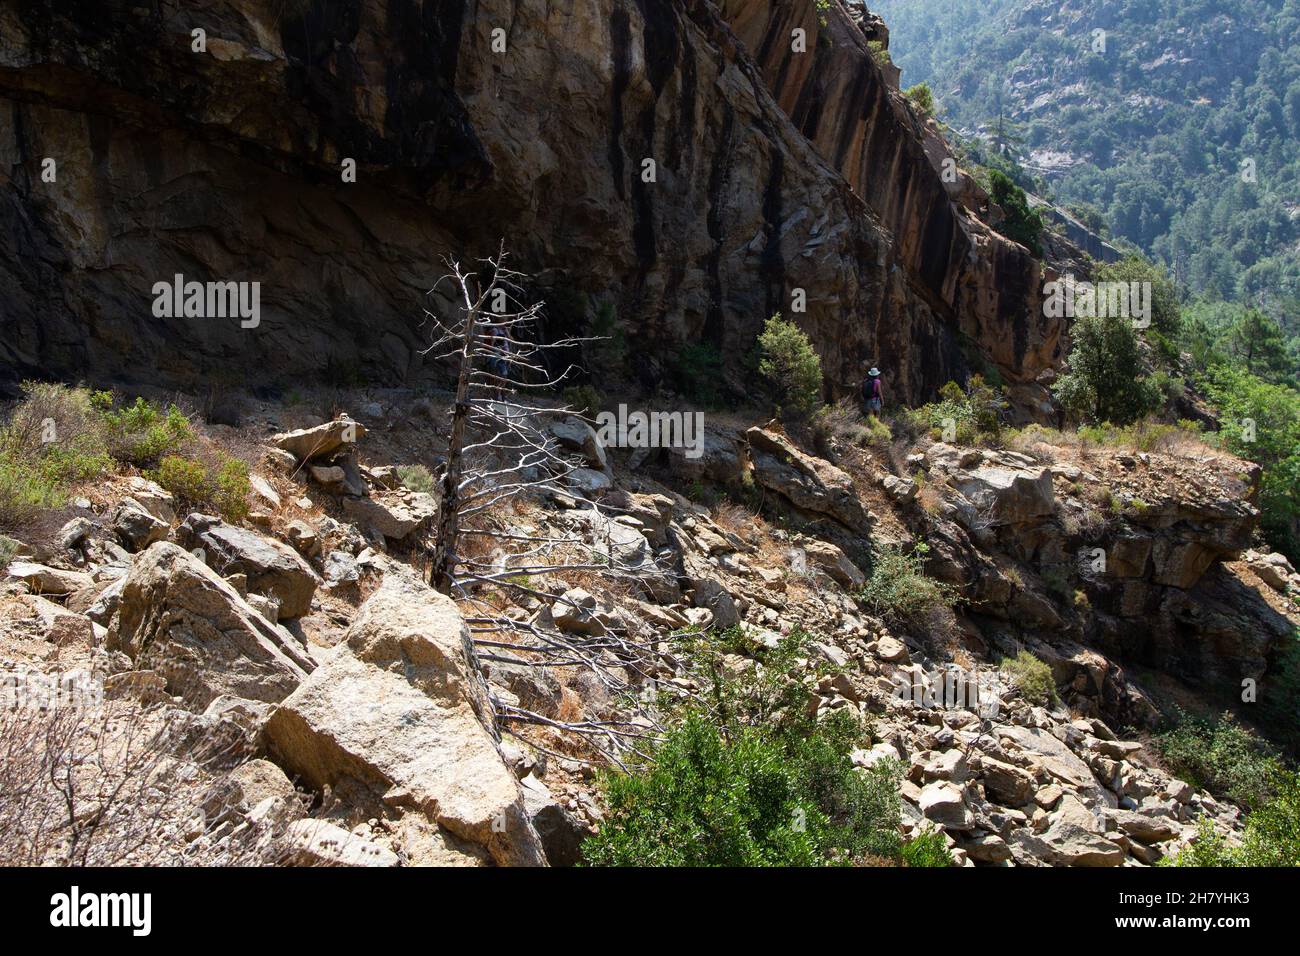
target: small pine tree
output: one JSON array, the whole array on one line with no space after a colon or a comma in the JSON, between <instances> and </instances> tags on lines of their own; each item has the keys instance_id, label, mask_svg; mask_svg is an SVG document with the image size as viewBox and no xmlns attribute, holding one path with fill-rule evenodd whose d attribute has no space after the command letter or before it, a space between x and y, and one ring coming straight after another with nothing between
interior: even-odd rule
<instances>
[{"instance_id":1,"label":"small pine tree","mask_svg":"<svg viewBox=\"0 0 1300 956\"><path fill-rule=\"evenodd\" d=\"M991 200L1003 210L1005 217L999 229L1002 234L1023 245L1036 257L1041 257L1042 252L1040 241L1043 225L1039 214L1029 207L1026 192L997 168L989 171Z\"/></svg>"},{"instance_id":2,"label":"small pine tree","mask_svg":"<svg viewBox=\"0 0 1300 956\"><path fill-rule=\"evenodd\" d=\"M923 82L910 87L905 93L912 104L922 116L929 116L933 114L934 106L932 91L927 83Z\"/></svg>"},{"instance_id":3,"label":"small pine tree","mask_svg":"<svg viewBox=\"0 0 1300 956\"><path fill-rule=\"evenodd\" d=\"M767 320L758 341L759 349L758 369L780 411L801 416L809 414L821 404L822 390L822 373L820 361L807 336L791 321L783 320L779 312Z\"/></svg>"}]
</instances>

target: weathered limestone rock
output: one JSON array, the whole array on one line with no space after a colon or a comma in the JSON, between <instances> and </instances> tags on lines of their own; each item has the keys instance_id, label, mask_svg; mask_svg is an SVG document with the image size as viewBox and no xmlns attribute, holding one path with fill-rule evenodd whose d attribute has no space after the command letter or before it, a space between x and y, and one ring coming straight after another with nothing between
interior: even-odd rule
<instances>
[{"instance_id":1,"label":"weathered limestone rock","mask_svg":"<svg viewBox=\"0 0 1300 956\"><path fill-rule=\"evenodd\" d=\"M387 495L369 498L345 498L343 502L344 511L354 522L394 541L401 541L428 527L437 513L437 501L434 496L424 493L410 493L403 495Z\"/></svg>"},{"instance_id":2,"label":"weathered limestone rock","mask_svg":"<svg viewBox=\"0 0 1300 956\"><path fill-rule=\"evenodd\" d=\"M472 652L467 629L452 601L409 577L391 574L362 607L347 634L346 646L326 661L275 711L264 732L268 750L275 762L316 788L350 782L391 806L417 812L463 840L485 847L499 864L536 865L546 862L541 844L528 818L517 780L504 763L488 727L492 718L484 686L469 663Z\"/></svg>"},{"instance_id":3,"label":"weathered limestone rock","mask_svg":"<svg viewBox=\"0 0 1300 956\"><path fill-rule=\"evenodd\" d=\"M275 703L290 693L316 664L288 633L263 619L231 586L195 556L168 542L158 542L136 557L122 587L117 628L108 634L108 649L124 651L141 669L153 669L167 677L168 690L200 709L222 694Z\"/></svg>"}]
</instances>

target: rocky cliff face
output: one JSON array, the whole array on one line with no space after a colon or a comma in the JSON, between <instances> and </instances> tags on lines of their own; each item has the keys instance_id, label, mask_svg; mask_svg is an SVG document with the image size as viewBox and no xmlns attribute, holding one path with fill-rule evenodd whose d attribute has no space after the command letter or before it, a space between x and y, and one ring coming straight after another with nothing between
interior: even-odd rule
<instances>
[{"instance_id":1,"label":"rocky cliff face","mask_svg":"<svg viewBox=\"0 0 1300 956\"><path fill-rule=\"evenodd\" d=\"M835 4L822 29L812 0L793 3L601 0L597 3L303 2L161 3L151 10L117 0L93 8L60 0L8 0L0 6L0 358L9 379L38 374L160 381L181 386L224 380L272 386L306 374L415 380L428 373L419 319L444 254L485 255L504 240L552 303L587 303L551 312L554 327L582 326L599 306L612 306L629 338L633 369L645 383L657 381L678 346L699 341L719 348L734 374L767 315L791 309L796 288L806 292L807 312L794 314L818 344L832 388L851 389L868 362L892 368L894 395L914 401L964 371L981 349L1012 382L1028 383L1055 360L1059 330L1040 316L1037 266L1025 253L956 209L925 157L913 121L870 58L861 29ZM153 285L178 274L191 281L260 281L261 324L248 330L232 319L155 317ZM789 27L809 29L809 52L791 53ZM357 162L356 182L343 181L347 159ZM195 29L205 30L206 51L195 52Z\"/></svg>"}]
</instances>

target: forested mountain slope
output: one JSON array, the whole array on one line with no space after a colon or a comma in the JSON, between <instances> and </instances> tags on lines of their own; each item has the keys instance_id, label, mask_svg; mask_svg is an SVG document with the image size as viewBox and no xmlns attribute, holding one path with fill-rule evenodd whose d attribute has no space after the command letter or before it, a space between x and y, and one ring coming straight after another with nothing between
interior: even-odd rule
<instances>
[{"instance_id":1,"label":"forested mountain slope","mask_svg":"<svg viewBox=\"0 0 1300 956\"><path fill-rule=\"evenodd\" d=\"M929 82L943 120L969 132L996 125L999 114L1022 136L1023 164L1043 179L1062 202L1096 210L1092 218L1166 263L1176 279L1196 295L1273 303L1276 310L1300 292L1300 2L1294 0L970 0L879 0L871 6L891 26L891 53L907 84Z\"/></svg>"}]
</instances>

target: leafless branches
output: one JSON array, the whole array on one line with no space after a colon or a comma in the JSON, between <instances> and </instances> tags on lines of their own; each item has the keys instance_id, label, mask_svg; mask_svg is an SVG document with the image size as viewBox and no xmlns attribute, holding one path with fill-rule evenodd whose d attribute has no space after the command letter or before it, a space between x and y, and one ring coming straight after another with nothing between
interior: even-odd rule
<instances>
[{"instance_id":1,"label":"leafless branches","mask_svg":"<svg viewBox=\"0 0 1300 956\"><path fill-rule=\"evenodd\" d=\"M425 311L435 336L428 352L454 365L457 383L429 582L468 608L468 621L483 659L519 665L586 668L609 694L628 701L654 668L656 651L610 618L580 634L556 626L551 614L566 608L585 613L565 592L560 576L567 572L633 580L646 569L629 562L620 550L596 487L604 476L561 445L552 425L577 414L573 408L551 404L542 396L565 382L578 369L570 364L557 375L549 358L591 339L571 338L543 343L540 333L541 302L526 303L525 276L506 267L504 250L467 268L453 258L433 290L450 289L455 304L446 317ZM504 703L497 710L501 721L534 723L570 731L615 762L654 729L655 721L642 712L634 722L606 721L563 722ZM557 498L588 519L575 528L546 528L505 526L498 518L511 502L543 496ZM503 593L537 611L526 620L499 608L493 597Z\"/></svg>"}]
</instances>

